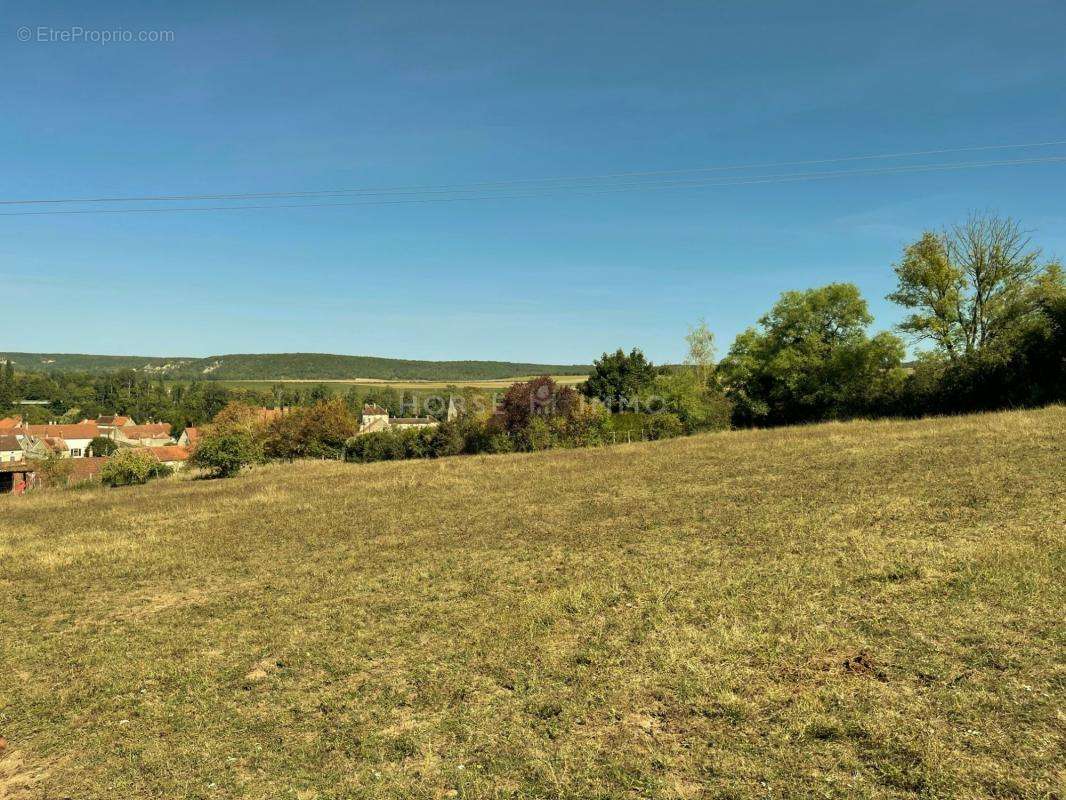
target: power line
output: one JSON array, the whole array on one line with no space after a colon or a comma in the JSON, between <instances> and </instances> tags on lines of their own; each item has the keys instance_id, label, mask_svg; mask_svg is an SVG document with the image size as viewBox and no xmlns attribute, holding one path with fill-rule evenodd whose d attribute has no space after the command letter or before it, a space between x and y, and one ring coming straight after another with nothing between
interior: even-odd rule
<instances>
[{"instance_id":1,"label":"power line","mask_svg":"<svg viewBox=\"0 0 1066 800\"><path fill-rule=\"evenodd\" d=\"M531 199L554 196L564 193L599 194L647 189L708 188L835 179L853 176L872 176L996 167L1059 163L1066 163L1066 156L1041 158L899 166L854 170L825 171L752 177L727 181L687 181L647 182L596 187L533 187L525 194L462 195L454 193L449 197L421 197L369 200L335 203L268 204L179 207L65 210L0 212L0 216L20 216L198 212L367 206L474 201L508 199Z\"/></svg>"},{"instance_id":2,"label":"power line","mask_svg":"<svg viewBox=\"0 0 1066 800\"><path fill-rule=\"evenodd\" d=\"M1055 141L933 149L929 150L740 165L725 165L669 170L610 173L595 175L516 179L502 181L414 186L354 188L302 191L282 191L251 193L224 193L182 194L72 198L14 199L0 200L0 205L83 204L91 203L158 202L205 200L275 199L345 195L374 196L400 194L423 194L480 191L521 186L533 188L556 188L555 186L535 187L537 183L553 184L572 183L576 185L627 178L640 178L712 172L736 171L853 162L867 160L885 160L967 152L1050 147L1066 145L1066 140Z\"/></svg>"}]
</instances>

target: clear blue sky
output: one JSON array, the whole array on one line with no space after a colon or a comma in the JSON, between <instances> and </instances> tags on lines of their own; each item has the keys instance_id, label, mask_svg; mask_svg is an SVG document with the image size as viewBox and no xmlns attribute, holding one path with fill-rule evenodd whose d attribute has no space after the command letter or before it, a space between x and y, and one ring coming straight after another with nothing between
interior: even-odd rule
<instances>
[{"instance_id":1,"label":"clear blue sky","mask_svg":"<svg viewBox=\"0 0 1066 800\"><path fill-rule=\"evenodd\" d=\"M1066 139L1066 3L1050 2L665 2L389 2L372 3L4 3L0 39L0 196L4 199L176 193L260 192L460 183L841 157L903 151ZM1048 252L1066 257L1066 164L967 171L867 176L835 180L466 202L205 213L0 217L0 279L18 324L5 324L0 349L164 355L313 351L404 357L586 362L608 348L640 346L657 362L679 359L687 326L705 316L723 349L785 290L845 280L859 284L882 328L897 322L900 313L883 299L892 286L891 266L905 242L978 208L1020 217ZM19 42L19 28L171 30L171 43ZM1066 147L931 157L926 162L1066 155ZM859 163L827 168L881 167L895 162Z\"/></svg>"}]
</instances>

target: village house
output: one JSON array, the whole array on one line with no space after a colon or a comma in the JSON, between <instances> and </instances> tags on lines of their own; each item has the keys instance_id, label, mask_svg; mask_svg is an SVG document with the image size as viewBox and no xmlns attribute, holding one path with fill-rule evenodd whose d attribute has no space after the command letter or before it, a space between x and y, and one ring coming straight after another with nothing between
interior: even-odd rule
<instances>
[{"instance_id":1,"label":"village house","mask_svg":"<svg viewBox=\"0 0 1066 800\"><path fill-rule=\"evenodd\" d=\"M373 404L365 404L362 413L359 431L360 434L378 432L387 430L389 426L389 414L387 410Z\"/></svg>"},{"instance_id":2,"label":"village house","mask_svg":"<svg viewBox=\"0 0 1066 800\"><path fill-rule=\"evenodd\" d=\"M21 494L36 485L36 473L32 462L23 461L21 462L10 462L0 463L0 494L14 493Z\"/></svg>"},{"instance_id":3,"label":"village house","mask_svg":"<svg viewBox=\"0 0 1066 800\"><path fill-rule=\"evenodd\" d=\"M117 428L121 428L136 425L136 422L130 417L118 415L101 415L94 421L102 431L109 432ZM85 422L93 422L90 420L85 420Z\"/></svg>"},{"instance_id":4,"label":"village house","mask_svg":"<svg viewBox=\"0 0 1066 800\"><path fill-rule=\"evenodd\" d=\"M72 461L73 468L67 480L67 485L73 485L90 481L99 480L101 470L104 464L109 460L108 457L88 457L86 458L76 459Z\"/></svg>"},{"instance_id":5,"label":"village house","mask_svg":"<svg viewBox=\"0 0 1066 800\"><path fill-rule=\"evenodd\" d=\"M11 416L0 419L0 430L5 430L13 428L21 427L23 423L23 418L19 415Z\"/></svg>"},{"instance_id":6,"label":"village house","mask_svg":"<svg viewBox=\"0 0 1066 800\"><path fill-rule=\"evenodd\" d=\"M201 432L199 428L191 427L183 430L177 441L177 444L188 449L193 449L199 441L201 437Z\"/></svg>"},{"instance_id":7,"label":"village house","mask_svg":"<svg viewBox=\"0 0 1066 800\"><path fill-rule=\"evenodd\" d=\"M359 430L360 434L379 432L393 429L398 430L427 428L436 427L440 422L430 417L390 418L388 410L374 404L365 404L363 410Z\"/></svg>"},{"instance_id":8,"label":"village house","mask_svg":"<svg viewBox=\"0 0 1066 800\"><path fill-rule=\"evenodd\" d=\"M390 428L402 430L407 429L416 429L437 427L440 423L432 417L414 417L400 418L389 418L389 424Z\"/></svg>"},{"instance_id":9,"label":"village house","mask_svg":"<svg viewBox=\"0 0 1066 800\"><path fill-rule=\"evenodd\" d=\"M186 467L190 454L187 448L177 445L170 445L166 446L151 446L145 448L161 463L172 468L176 471Z\"/></svg>"},{"instance_id":10,"label":"village house","mask_svg":"<svg viewBox=\"0 0 1066 800\"><path fill-rule=\"evenodd\" d=\"M17 462L25 460L25 452L23 448L22 443L18 437L12 434L0 433L0 463L6 463Z\"/></svg>"},{"instance_id":11,"label":"village house","mask_svg":"<svg viewBox=\"0 0 1066 800\"><path fill-rule=\"evenodd\" d=\"M37 438L42 440L54 451L67 457L76 458L85 457L91 440L101 435L100 430L95 422L90 423L27 425L12 430L20 439Z\"/></svg>"},{"instance_id":12,"label":"village house","mask_svg":"<svg viewBox=\"0 0 1066 800\"><path fill-rule=\"evenodd\" d=\"M171 423L149 423L140 425L127 425L111 429L108 435L120 447L138 446L151 447L169 445L176 443L171 435Z\"/></svg>"}]
</instances>

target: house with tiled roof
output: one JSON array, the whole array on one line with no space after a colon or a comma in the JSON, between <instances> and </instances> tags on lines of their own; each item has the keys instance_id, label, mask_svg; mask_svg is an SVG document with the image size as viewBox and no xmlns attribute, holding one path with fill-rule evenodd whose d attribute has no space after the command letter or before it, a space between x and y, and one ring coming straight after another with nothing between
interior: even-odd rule
<instances>
[{"instance_id":1,"label":"house with tiled roof","mask_svg":"<svg viewBox=\"0 0 1066 800\"><path fill-rule=\"evenodd\" d=\"M100 415L95 421L98 426L103 429L111 429L131 426L137 424L134 420L128 416L116 415Z\"/></svg>"},{"instance_id":2,"label":"house with tiled roof","mask_svg":"<svg viewBox=\"0 0 1066 800\"><path fill-rule=\"evenodd\" d=\"M16 435L7 433L0 433L0 463L8 463L25 460L25 452L20 439Z\"/></svg>"},{"instance_id":3,"label":"house with tiled roof","mask_svg":"<svg viewBox=\"0 0 1066 800\"><path fill-rule=\"evenodd\" d=\"M23 418L19 415L14 415L0 419L0 430L6 430L21 427L23 423Z\"/></svg>"},{"instance_id":4,"label":"house with tiled roof","mask_svg":"<svg viewBox=\"0 0 1066 800\"><path fill-rule=\"evenodd\" d=\"M65 424L25 425L15 430L20 439L34 437L42 440L52 449L58 453L65 449L65 455L74 458L85 457L89 444L93 438L101 435L99 427L94 421L90 423Z\"/></svg>"},{"instance_id":5,"label":"house with tiled roof","mask_svg":"<svg viewBox=\"0 0 1066 800\"><path fill-rule=\"evenodd\" d=\"M375 404L365 404L363 408L360 422L359 433L370 433L383 431L389 429L389 412L385 409Z\"/></svg>"},{"instance_id":6,"label":"house with tiled roof","mask_svg":"<svg viewBox=\"0 0 1066 800\"><path fill-rule=\"evenodd\" d=\"M72 449L62 437L54 436L43 436L39 438L39 442L46 448L47 452L61 457L80 458L84 457L85 450L75 455L76 448Z\"/></svg>"},{"instance_id":7,"label":"house with tiled roof","mask_svg":"<svg viewBox=\"0 0 1066 800\"><path fill-rule=\"evenodd\" d=\"M91 481L99 480L99 475L103 465L109 460L108 457L87 457L73 460L73 469L67 480L67 484L69 485Z\"/></svg>"},{"instance_id":8,"label":"house with tiled roof","mask_svg":"<svg viewBox=\"0 0 1066 800\"><path fill-rule=\"evenodd\" d=\"M433 427L439 425L438 421L430 417L390 417L387 410L375 404L365 404L363 410L359 430L360 434L371 433L394 429L413 429Z\"/></svg>"},{"instance_id":9,"label":"house with tiled roof","mask_svg":"<svg viewBox=\"0 0 1066 800\"><path fill-rule=\"evenodd\" d=\"M120 446L138 446L153 447L174 444L174 440L171 434L171 423L149 423L138 425L128 425L112 429L108 435Z\"/></svg>"},{"instance_id":10,"label":"house with tiled roof","mask_svg":"<svg viewBox=\"0 0 1066 800\"><path fill-rule=\"evenodd\" d=\"M389 418L389 427L396 429L417 429L424 428L435 427L440 424L436 419L429 417L410 417L400 418Z\"/></svg>"},{"instance_id":11,"label":"house with tiled roof","mask_svg":"<svg viewBox=\"0 0 1066 800\"><path fill-rule=\"evenodd\" d=\"M194 427L190 427L184 429L180 436L178 437L177 444L191 450L199 441L201 437L201 429Z\"/></svg>"},{"instance_id":12,"label":"house with tiled roof","mask_svg":"<svg viewBox=\"0 0 1066 800\"><path fill-rule=\"evenodd\" d=\"M190 456L190 452L187 448L177 445L149 447L145 448L158 460L163 464L177 470L185 467Z\"/></svg>"}]
</instances>

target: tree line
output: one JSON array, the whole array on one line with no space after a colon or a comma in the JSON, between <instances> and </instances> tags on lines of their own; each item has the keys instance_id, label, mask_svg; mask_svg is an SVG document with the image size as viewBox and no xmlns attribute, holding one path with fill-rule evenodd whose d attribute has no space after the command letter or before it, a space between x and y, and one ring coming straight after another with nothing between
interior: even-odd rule
<instances>
[{"instance_id":1,"label":"tree line","mask_svg":"<svg viewBox=\"0 0 1066 800\"><path fill-rule=\"evenodd\" d=\"M29 425L56 422L71 423L105 414L121 414L142 421L170 422L175 436L187 427L199 427L210 421L230 402L269 408L278 408L314 405L334 397L336 393L326 384L289 385L275 384L266 389L231 387L219 382L203 380L183 382L166 380L130 369L101 374L78 372L17 372L9 359L0 365L0 416L17 412ZM426 403L429 392L401 391L389 386L352 386L342 396L345 403L356 414L366 402L388 409L395 417L417 413L442 416L447 402ZM29 405L21 405L22 400L34 401Z\"/></svg>"},{"instance_id":2,"label":"tree line","mask_svg":"<svg viewBox=\"0 0 1066 800\"><path fill-rule=\"evenodd\" d=\"M323 385L296 388L279 385L264 393L201 382L168 386L131 372L103 376L15 375L7 363L0 380L0 409L20 393L52 394L55 406L168 420L177 428L213 420L195 455L196 463L220 475L232 474L244 464L267 459L342 458L356 462L591 446L635 439L655 439L731 427L769 426L863 417L957 413L1066 402L1066 279L1060 262L1044 258L1017 221L975 214L961 224L925 235L905 248L894 270L897 285L888 298L908 311L897 331L870 332L873 318L857 286L846 282L786 293L750 328L738 335L723 359L717 359L714 337L705 321L689 331L684 364L657 367L638 349L606 353L595 361L587 381L574 390L545 376L517 383L489 403L484 393L446 389L432 405L414 393L389 387L353 388L340 397ZM443 422L434 428L359 434L359 411L367 401L386 408L393 417L428 412ZM252 406L287 407L286 413L265 421ZM444 420L448 398L459 401L459 418ZM905 336L924 349L907 363Z\"/></svg>"}]
</instances>

